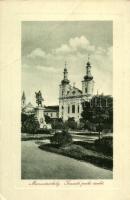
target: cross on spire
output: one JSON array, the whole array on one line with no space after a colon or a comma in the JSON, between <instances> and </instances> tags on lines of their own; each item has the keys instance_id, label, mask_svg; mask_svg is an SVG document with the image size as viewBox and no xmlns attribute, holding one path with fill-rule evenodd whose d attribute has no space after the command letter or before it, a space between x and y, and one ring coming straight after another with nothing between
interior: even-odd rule
<instances>
[{"instance_id":1,"label":"cross on spire","mask_svg":"<svg viewBox=\"0 0 130 200\"><path fill-rule=\"evenodd\" d=\"M68 76L67 66L67 62L65 60L65 65L63 73L64 75L64 77L62 81L63 84L66 83L68 84L69 83Z\"/></svg>"},{"instance_id":2,"label":"cross on spire","mask_svg":"<svg viewBox=\"0 0 130 200\"><path fill-rule=\"evenodd\" d=\"M88 53L87 60L87 64L85 65L90 66L90 55Z\"/></svg>"},{"instance_id":3,"label":"cross on spire","mask_svg":"<svg viewBox=\"0 0 130 200\"><path fill-rule=\"evenodd\" d=\"M67 62L65 60L65 67L67 70Z\"/></svg>"},{"instance_id":4,"label":"cross on spire","mask_svg":"<svg viewBox=\"0 0 130 200\"><path fill-rule=\"evenodd\" d=\"M90 58L89 54L88 53L88 63Z\"/></svg>"}]
</instances>

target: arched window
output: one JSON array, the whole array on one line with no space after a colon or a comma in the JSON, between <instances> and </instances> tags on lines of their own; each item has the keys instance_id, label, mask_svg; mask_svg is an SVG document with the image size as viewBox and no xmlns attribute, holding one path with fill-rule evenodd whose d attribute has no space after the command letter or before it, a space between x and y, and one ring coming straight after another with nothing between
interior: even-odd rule
<instances>
[{"instance_id":1,"label":"arched window","mask_svg":"<svg viewBox=\"0 0 130 200\"><path fill-rule=\"evenodd\" d=\"M75 105L72 105L72 113L75 113Z\"/></svg>"},{"instance_id":2,"label":"arched window","mask_svg":"<svg viewBox=\"0 0 130 200\"><path fill-rule=\"evenodd\" d=\"M88 91L86 86L85 91L86 94Z\"/></svg>"},{"instance_id":3,"label":"arched window","mask_svg":"<svg viewBox=\"0 0 130 200\"><path fill-rule=\"evenodd\" d=\"M62 111L64 109L63 105L62 107Z\"/></svg>"},{"instance_id":4,"label":"arched window","mask_svg":"<svg viewBox=\"0 0 130 200\"><path fill-rule=\"evenodd\" d=\"M78 114L79 112L79 104L78 106Z\"/></svg>"},{"instance_id":5,"label":"arched window","mask_svg":"<svg viewBox=\"0 0 130 200\"><path fill-rule=\"evenodd\" d=\"M70 113L70 106L68 106L68 113Z\"/></svg>"}]
</instances>

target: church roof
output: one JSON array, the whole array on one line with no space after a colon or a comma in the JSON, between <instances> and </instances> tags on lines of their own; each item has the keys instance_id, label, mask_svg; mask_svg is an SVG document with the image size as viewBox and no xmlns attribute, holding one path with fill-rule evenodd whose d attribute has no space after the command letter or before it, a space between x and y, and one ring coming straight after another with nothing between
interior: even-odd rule
<instances>
[{"instance_id":1,"label":"church roof","mask_svg":"<svg viewBox=\"0 0 130 200\"><path fill-rule=\"evenodd\" d=\"M82 91L79 89L75 87L73 87L68 91L67 96L78 96L82 94Z\"/></svg>"},{"instance_id":2,"label":"church roof","mask_svg":"<svg viewBox=\"0 0 130 200\"><path fill-rule=\"evenodd\" d=\"M34 107L31 103L30 101L26 106L27 107L33 108Z\"/></svg>"},{"instance_id":3,"label":"church roof","mask_svg":"<svg viewBox=\"0 0 130 200\"><path fill-rule=\"evenodd\" d=\"M58 105L54 105L52 106L45 106L45 112L58 112L59 110L59 106Z\"/></svg>"}]
</instances>

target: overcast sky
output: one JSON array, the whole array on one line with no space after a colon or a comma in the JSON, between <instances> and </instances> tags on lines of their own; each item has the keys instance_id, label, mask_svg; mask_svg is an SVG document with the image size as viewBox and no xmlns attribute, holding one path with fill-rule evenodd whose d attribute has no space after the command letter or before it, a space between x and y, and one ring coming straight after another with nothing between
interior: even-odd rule
<instances>
[{"instance_id":1,"label":"overcast sky","mask_svg":"<svg viewBox=\"0 0 130 200\"><path fill-rule=\"evenodd\" d=\"M73 85L74 81L77 87L81 89L81 82L86 72L85 67L87 60L89 54L92 67L92 73L94 77L95 85L94 93L97 93L97 89L101 93L108 94L112 94L112 72L113 68L112 59L112 48L113 44L112 27L112 21L85 21L65 22L67 21L59 22L51 22L45 21L43 22L22 22L22 43L21 41L22 49L22 91L24 90L28 102L31 101L34 105L35 101L35 91L41 90L43 96L45 100L45 105L54 105L58 104L59 90L59 86L60 82L63 78L63 72L65 60L67 63L68 73L69 79Z\"/></svg>"}]
</instances>

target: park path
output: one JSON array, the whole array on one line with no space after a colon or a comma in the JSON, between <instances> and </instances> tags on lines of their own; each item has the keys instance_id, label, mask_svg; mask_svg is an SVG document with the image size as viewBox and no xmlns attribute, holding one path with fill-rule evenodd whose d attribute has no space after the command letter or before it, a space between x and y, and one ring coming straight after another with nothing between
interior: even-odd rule
<instances>
[{"instance_id":1,"label":"park path","mask_svg":"<svg viewBox=\"0 0 130 200\"><path fill-rule=\"evenodd\" d=\"M112 171L104 169L97 167L92 164L84 162L79 161L75 159L49 152L39 149L37 144L35 144L35 141L22 141L22 155L21 159L22 159L21 169L21 173L22 179L111 179L112 177Z\"/></svg>"}]
</instances>

